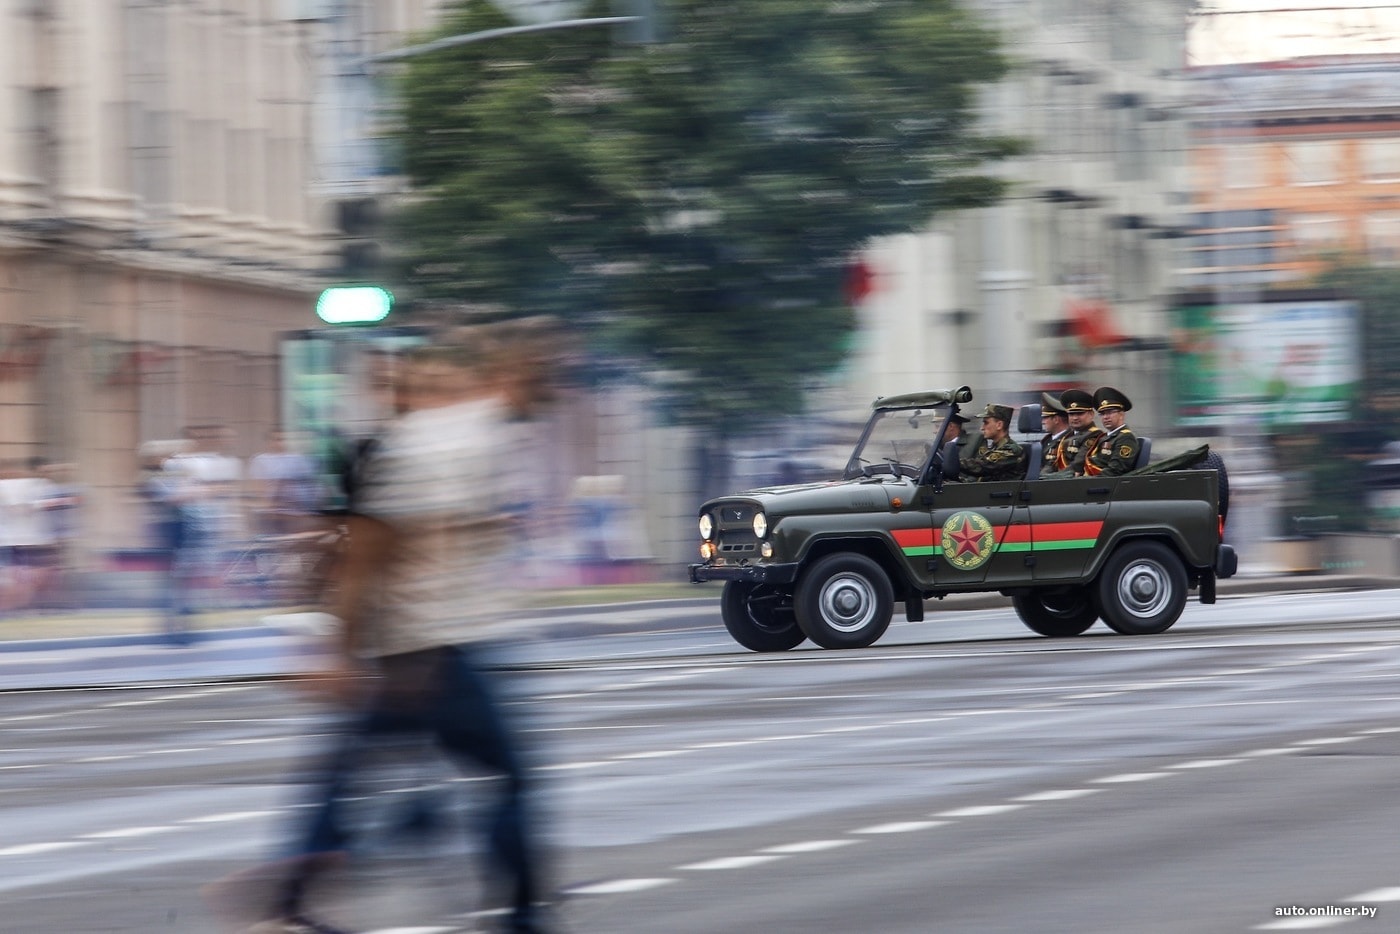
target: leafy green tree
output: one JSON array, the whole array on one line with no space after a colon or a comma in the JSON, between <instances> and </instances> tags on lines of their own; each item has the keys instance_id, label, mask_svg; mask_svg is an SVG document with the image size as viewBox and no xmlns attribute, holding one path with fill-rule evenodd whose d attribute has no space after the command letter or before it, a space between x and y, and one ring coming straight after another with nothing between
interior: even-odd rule
<instances>
[{"instance_id":1,"label":"leafy green tree","mask_svg":"<svg viewBox=\"0 0 1400 934\"><path fill-rule=\"evenodd\" d=\"M656 0L664 12L662 42L629 46L605 28L558 30L461 45L410 59L402 82L401 161L416 194L403 213L399 247L408 259L408 281L424 298L470 303L504 315L553 313L578 326L601 355L630 357L667 376L675 417L724 434L753 429L762 413L796 411L812 378L841 362L856 321L841 288L848 265L870 238L919 229L937 212L986 205L1002 196L1003 182L980 173L985 162L1016 152L1017 142L979 135L974 124L977 85L998 80L1007 70L995 34L950 0ZM440 34L459 35L510 25L490 3L470 2L454 7ZM589 15L610 15L611 6L599 1Z\"/></svg>"}]
</instances>

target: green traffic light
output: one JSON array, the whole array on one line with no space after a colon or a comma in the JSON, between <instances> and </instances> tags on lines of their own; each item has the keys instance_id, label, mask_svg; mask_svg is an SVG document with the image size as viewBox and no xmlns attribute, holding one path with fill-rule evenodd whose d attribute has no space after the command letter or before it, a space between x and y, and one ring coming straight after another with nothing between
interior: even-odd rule
<instances>
[{"instance_id":1,"label":"green traffic light","mask_svg":"<svg viewBox=\"0 0 1400 934\"><path fill-rule=\"evenodd\" d=\"M386 289L376 286L329 287L321 292L316 305L317 317L329 324L375 323L385 319L393 306L393 294Z\"/></svg>"}]
</instances>

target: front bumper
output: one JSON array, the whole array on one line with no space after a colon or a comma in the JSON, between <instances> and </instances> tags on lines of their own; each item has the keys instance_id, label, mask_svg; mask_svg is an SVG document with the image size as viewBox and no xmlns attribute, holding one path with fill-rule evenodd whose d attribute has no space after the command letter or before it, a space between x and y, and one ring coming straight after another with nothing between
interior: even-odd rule
<instances>
[{"instance_id":1,"label":"front bumper","mask_svg":"<svg viewBox=\"0 0 1400 934\"><path fill-rule=\"evenodd\" d=\"M689 576L692 583L722 580L772 584L786 584L795 581L800 565L795 564L765 564L731 565L693 564L689 566Z\"/></svg>"}]
</instances>

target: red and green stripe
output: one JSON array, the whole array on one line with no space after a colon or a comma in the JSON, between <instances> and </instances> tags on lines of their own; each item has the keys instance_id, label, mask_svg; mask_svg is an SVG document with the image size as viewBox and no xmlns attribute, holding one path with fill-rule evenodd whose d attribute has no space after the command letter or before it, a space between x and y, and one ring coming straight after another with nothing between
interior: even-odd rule
<instances>
[{"instance_id":1,"label":"red and green stripe","mask_svg":"<svg viewBox=\"0 0 1400 934\"><path fill-rule=\"evenodd\" d=\"M1102 530L1103 521L1090 521L1044 523L1033 525L1016 525L993 529L999 537L997 551L1013 553L1055 551L1093 548ZM941 528L895 530L892 534L903 553L911 557L942 555Z\"/></svg>"}]
</instances>

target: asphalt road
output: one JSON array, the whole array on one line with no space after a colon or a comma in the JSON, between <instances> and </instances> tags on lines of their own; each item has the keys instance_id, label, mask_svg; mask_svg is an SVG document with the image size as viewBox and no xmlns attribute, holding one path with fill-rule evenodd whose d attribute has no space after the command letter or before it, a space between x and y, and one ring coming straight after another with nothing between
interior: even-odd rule
<instances>
[{"instance_id":1,"label":"asphalt road","mask_svg":"<svg viewBox=\"0 0 1400 934\"><path fill-rule=\"evenodd\" d=\"M1032 637L1004 610L973 611L896 625L877 647L848 653L806 649L764 657L737 650L713 620L675 618L689 611L650 608L657 625L531 642L511 653L513 702L534 743L567 930L579 934L626 932L1226 932L1264 930L1400 931L1400 853L1396 853L1400 739L1400 602L1395 591L1239 598L1191 609L1174 630L1151 638L1092 633L1067 641ZM335 724L281 682L177 683L156 686L0 694L0 897L5 932L218 931L197 892L198 885L274 853L295 810L303 767ZM323 898L325 912L358 931L452 932L487 925L461 829L486 787L476 777L454 781L418 748L385 749L367 781L361 812L370 833L357 861ZM425 787L442 796L440 836L408 839L390 831ZM1327 915L1279 916L1295 907Z\"/></svg>"}]
</instances>

